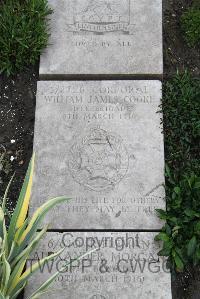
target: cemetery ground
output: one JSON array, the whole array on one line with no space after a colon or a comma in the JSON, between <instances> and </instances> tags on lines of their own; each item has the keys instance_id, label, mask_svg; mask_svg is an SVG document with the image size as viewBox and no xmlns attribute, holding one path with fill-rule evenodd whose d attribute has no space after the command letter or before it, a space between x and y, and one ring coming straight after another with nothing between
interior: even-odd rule
<instances>
[{"instance_id":1,"label":"cemetery ground","mask_svg":"<svg viewBox=\"0 0 200 299\"><path fill-rule=\"evenodd\" d=\"M15 201L20 190L28 164L32 154L35 104L36 86L38 78L38 63L34 66L29 67L24 71L8 78L4 75L0 75L0 151L2 159L0 161L0 195L2 195L11 175L16 172L9 197L9 209L12 210L15 205ZM191 165L193 171L199 171L199 128L189 126L192 116L187 109L191 109L194 103L199 101L200 87L200 83L197 88L196 80L191 82L187 76L181 79L186 80L185 83L180 80L180 84L177 88L177 81L174 81L171 86L175 93L180 97L180 91L184 93L188 104L181 111L183 114L181 119L183 122L178 131L173 131L174 127L179 126L178 120L171 125L168 123L178 116L173 112L176 110L175 101L177 97L170 94L170 88L164 88L164 100L166 100L164 107L164 125L166 140L165 146L166 156L166 160L176 176L181 177L181 172L184 172L188 166L180 161L190 158ZM164 2L164 62L165 66L164 73L164 84L170 78L175 77L177 69L182 73L187 69L193 78L200 77L200 52L198 47L189 47L186 43L183 37L180 26L180 17L185 9L193 2L189 0L168 0ZM200 298L200 269L197 267L188 267L187 271L176 275L176 279L173 280L173 298L181 299L190 298ZM185 127L187 132L192 129L194 134L189 141L184 133ZM184 151L188 151L186 155L179 155L180 151ZM198 116L198 112L194 119L194 123ZM188 100L188 93L192 101ZM188 148L188 144L192 145Z\"/></svg>"},{"instance_id":2,"label":"cemetery ground","mask_svg":"<svg viewBox=\"0 0 200 299\"><path fill-rule=\"evenodd\" d=\"M182 72L185 68L194 76L200 76L200 52L198 48L188 47L188 46L183 37L180 21L183 13L193 2L192 0L163 0L164 10L164 21L163 25L164 41L164 73L165 77L169 77L173 75L178 68Z\"/></svg>"}]
</instances>

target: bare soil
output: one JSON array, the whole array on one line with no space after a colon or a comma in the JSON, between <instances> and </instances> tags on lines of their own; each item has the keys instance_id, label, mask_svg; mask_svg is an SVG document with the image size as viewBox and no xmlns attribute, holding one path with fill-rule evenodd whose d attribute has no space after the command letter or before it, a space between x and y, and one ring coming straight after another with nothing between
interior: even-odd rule
<instances>
[{"instance_id":1,"label":"bare soil","mask_svg":"<svg viewBox=\"0 0 200 299\"><path fill-rule=\"evenodd\" d=\"M6 150L6 164L3 164L3 169L0 168L0 196L2 195L11 176L15 171L15 177L9 195L9 209L12 209L15 205L16 200L20 190L27 167L32 154L33 138L34 127L36 92L36 86L38 78L38 63L36 66L29 68L22 73L8 78L5 76L0 76L0 155ZM8 169L5 173L4 168Z\"/></svg>"},{"instance_id":2,"label":"bare soil","mask_svg":"<svg viewBox=\"0 0 200 299\"><path fill-rule=\"evenodd\" d=\"M195 77L200 75L200 49L188 47L184 39L184 35L181 29L180 22L180 18L184 11L186 11L191 5L193 1L200 1L198 0L163 0L163 7L164 21L163 25L164 53L164 72L165 78L171 77L173 75L178 71L183 73L186 69Z\"/></svg>"}]
</instances>

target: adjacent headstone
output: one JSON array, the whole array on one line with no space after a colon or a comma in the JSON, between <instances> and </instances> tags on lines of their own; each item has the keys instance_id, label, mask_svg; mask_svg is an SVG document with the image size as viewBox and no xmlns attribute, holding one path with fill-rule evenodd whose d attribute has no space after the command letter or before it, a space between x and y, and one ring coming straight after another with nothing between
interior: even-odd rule
<instances>
[{"instance_id":1,"label":"adjacent headstone","mask_svg":"<svg viewBox=\"0 0 200 299\"><path fill-rule=\"evenodd\" d=\"M155 209L165 209L164 174L164 158L163 139L160 108L161 90L161 82L157 81L84 81L58 82L44 81L38 83L36 118L34 142L34 150L36 154L36 164L33 191L30 210L31 214L43 203L50 198L63 195L72 198L69 202L55 208L46 218L45 223L51 223L53 229L126 229L149 230L160 229L163 224L156 215Z\"/></svg>"},{"instance_id":2,"label":"adjacent headstone","mask_svg":"<svg viewBox=\"0 0 200 299\"><path fill-rule=\"evenodd\" d=\"M79 75L104 75L113 76L119 78L120 75L147 76L161 77L163 72L162 39L162 0L89 0L49 0L49 5L54 11L51 17L51 35L48 48L42 56L40 64L40 74L41 78L66 78Z\"/></svg>"},{"instance_id":3,"label":"adjacent headstone","mask_svg":"<svg viewBox=\"0 0 200 299\"><path fill-rule=\"evenodd\" d=\"M64 233L48 233L48 234L36 252L34 252L28 266L33 265L37 260L47 256L52 253L64 248L64 252L58 257L51 261L40 266L40 270L30 281L26 289L26 294L25 298L27 298L45 281L56 271L60 272L55 282L51 287L52 291L42 295L42 299L52 299L56 298L63 299L74 299L78 298L85 299L140 299L171 299L171 280L169 271L166 267L166 259L156 255L160 249L160 244L154 241L155 233L111 233L105 232L99 233L90 233L66 232ZM66 264L66 261L72 261L84 253L89 252L96 247L97 251L90 253L81 260L72 264L66 269L61 268Z\"/></svg>"}]
</instances>

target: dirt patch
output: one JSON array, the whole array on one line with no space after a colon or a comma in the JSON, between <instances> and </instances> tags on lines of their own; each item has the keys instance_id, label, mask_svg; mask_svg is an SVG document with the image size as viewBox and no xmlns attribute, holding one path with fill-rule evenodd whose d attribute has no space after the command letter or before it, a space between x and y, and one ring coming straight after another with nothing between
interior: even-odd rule
<instances>
[{"instance_id":1,"label":"dirt patch","mask_svg":"<svg viewBox=\"0 0 200 299\"><path fill-rule=\"evenodd\" d=\"M191 5L193 1L191 0L163 0L164 22L163 26L164 42L164 73L165 77L171 76L177 72L178 69L182 73L186 68L194 76L200 76L200 49L196 47L196 49L188 47L184 39L180 24L180 18L184 11L186 11Z\"/></svg>"},{"instance_id":2,"label":"dirt patch","mask_svg":"<svg viewBox=\"0 0 200 299\"><path fill-rule=\"evenodd\" d=\"M200 266L193 268L189 268L183 273L176 274L176 275L172 280L172 289L173 299L199 299L200 297Z\"/></svg>"},{"instance_id":3,"label":"dirt patch","mask_svg":"<svg viewBox=\"0 0 200 299\"><path fill-rule=\"evenodd\" d=\"M16 172L9 196L9 208L13 208L20 190L27 167L27 166L32 154L33 136L34 129L36 85L38 78L38 65L28 69L24 72L14 77L8 78L5 76L0 76L0 148L1 154L3 147L6 151L6 165L9 165L9 172L0 171L0 176L2 183L0 186L0 196L4 191L7 183L14 171Z\"/></svg>"}]
</instances>

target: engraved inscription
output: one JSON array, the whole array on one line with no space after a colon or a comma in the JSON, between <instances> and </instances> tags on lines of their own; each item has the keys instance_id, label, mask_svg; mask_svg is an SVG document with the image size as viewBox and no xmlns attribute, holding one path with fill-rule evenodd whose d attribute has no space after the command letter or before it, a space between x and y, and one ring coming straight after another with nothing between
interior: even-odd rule
<instances>
[{"instance_id":1,"label":"engraved inscription","mask_svg":"<svg viewBox=\"0 0 200 299\"><path fill-rule=\"evenodd\" d=\"M156 233L142 233L124 232L120 233L98 232L86 232L74 232L52 233L48 232L39 247L37 251L33 251L31 257L28 261L28 267L32 268L36 261L46 258L49 254L62 250L62 253L56 258L48 261L43 265L39 264L38 275L33 275L28 285L28 294L31 294L41 283L43 277L45 280L59 270L59 274L56 278L52 287L57 293L51 292L41 298L44 299L54 299L56 294L59 299L64 299L68 298L73 299L77 298L88 299L128 299L139 298L146 299L159 298L172 299L168 296L170 289L171 282L170 275L170 270L166 268L167 258L158 256L157 252L161 249L161 243L154 241ZM156 280L156 291L152 290L152 286ZM160 293L159 297L150 295ZM85 258L78 259L83 253ZM69 264L66 269L66 262Z\"/></svg>"},{"instance_id":2,"label":"engraved inscription","mask_svg":"<svg viewBox=\"0 0 200 299\"><path fill-rule=\"evenodd\" d=\"M96 294L94 295L89 299L108 299L104 296L99 294Z\"/></svg>"},{"instance_id":3,"label":"engraved inscription","mask_svg":"<svg viewBox=\"0 0 200 299\"><path fill-rule=\"evenodd\" d=\"M54 208L50 216L46 218L45 223L53 222L55 228L70 229L122 229L126 226L130 229L160 229L163 224L156 216L156 209L165 209L165 194L163 184L164 180L163 169L163 140L161 120L162 116L158 111L160 103L161 91L161 83L157 81L143 81L119 80L97 81L58 81L54 82L42 81L38 85L38 99L35 132L35 143L34 147L37 157L35 172L35 178L33 186L31 214L49 198L64 195L71 199L69 203ZM97 294L110 297L99 289L90 293L90 296Z\"/></svg>"},{"instance_id":4,"label":"engraved inscription","mask_svg":"<svg viewBox=\"0 0 200 299\"><path fill-rule=\"evenodd\" d=\"M121 181L125 175L128 169L129 159L128 154L126 148L123 143L121 137L100 128L93 128L87 135L79 140L72 146L70 151L69 168L72 175L76 182L90 189L98 192L99 191L106 190L114 187L117 183Z\"/></svg>"},{"instance_id":5,"label":"engraved inscription","mask_svg":"<svg viewBox=\"0 0 200 299\"><path fill-rule=\"evenodd\" d=\"M109 32L118 32L125 33L129 34L133 27L130 23L130 0L78 0L75 5L74 10L73 20L73 24L67 24L67 31L78 32L83 32L87 33L91 32L95 34L105 34Z\"/></svg>"}]
</instances>

